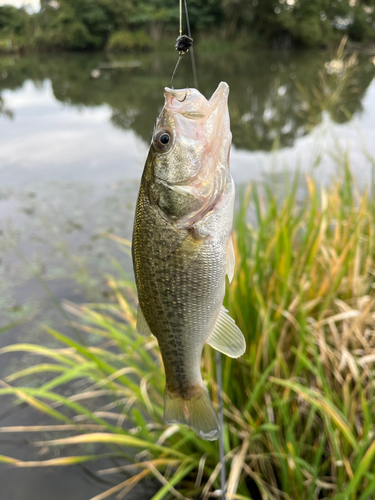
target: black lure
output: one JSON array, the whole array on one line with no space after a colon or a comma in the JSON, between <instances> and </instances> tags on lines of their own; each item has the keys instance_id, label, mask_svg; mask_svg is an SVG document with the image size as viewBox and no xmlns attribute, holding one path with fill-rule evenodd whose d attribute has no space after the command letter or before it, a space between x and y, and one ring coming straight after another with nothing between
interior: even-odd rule
<instances>
[{"instance_id":1,"label":"black lure","mask_svg":"<svg viewBox=\"0 0 375 500\"><path fill-rule=\"evenodd\" d=\"M193 39L189 37L186 35L182 35L177 38L175 46L176 50L178 50L181 56L187 53L193 45Z\"/></svg>"}]
</instances>

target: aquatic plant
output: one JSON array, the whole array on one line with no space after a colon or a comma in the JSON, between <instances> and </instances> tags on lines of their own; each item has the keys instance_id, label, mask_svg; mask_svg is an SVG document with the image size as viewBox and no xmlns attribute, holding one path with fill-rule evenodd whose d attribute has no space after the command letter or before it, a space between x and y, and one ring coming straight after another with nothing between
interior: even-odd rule
<instances>
[{"instance_id":1,"label":"aquatic plant","mask_svg":"<svg viewBox=\"0 0 375 500\"><path fill-rule=\"evenodd\" d=\"M360 92L359 87L359 76L358 57L356 53L347 54L345 49L348 37L344 36L335 54L319 68L317 74L318 78L316 83L306 86L297 81L296 84L299 91L301 104L299 114L309 122L308 128L312 129L321 121L323 112L328 113L333 120L338 123L343 123L351 119L357 108L356 103Z\"/></svg>"},{"instance_id":2,"label":"aquatic plant","mask_svg":"<svg viewBox=\"0 0 375 500\"><path fill-rule=\"evenodd\" d=\"M375 303L374 280L375 258L375 206L369 192L356 192L346 159L343 176L328 187L320 186L313 178L286 180L280 194L268 184L251 185L242 191L239 209L236 216L234 241L237 263L234 278L226 297L226 306L246 336L248 349L240 360L223 359L225 418L224 436L228 482L226 498L271 500L332 498L336 500L365 500L375 495L374 390L375 332ZM153 500L174 497L179 499L212 496L219 487L220 462L217 443L204 441L184 426L165 426L162 421L164 380L156 339L140 337L136 332L136 300L134 284L123 274L118 279L109 278L113 301L105 304L64 305L75 318L71 325L76 330L77 340L50 329L46 331L60 344L56 349L27 344L15 344L2 349L0 353L25 351L41 357L40 363L14 373L1 382L0 396L14 395L16 405L24 402L61 423L33 428L0 428L1 432L29 431L58 432L58 438L35 443L49 450L59 449L62 456L31 462L1 456L0 460L18 467L67 465L95 460L101 456L102 448L92 448L92 444L108 446L107 456L116 460L115 466L98 474L123 474L115 486L94 498L100 500L115 495L120 499L145 477L153 477L157 483ZM202 362L204 379L217 403L214 351L206 345ZM50 379L38 387L31 387L27 379L37 373L50 373ZM66 394L66 384L77 388L74 394ZM114 236L128 250L130 243Z\"/></svg>"}]
</instances>

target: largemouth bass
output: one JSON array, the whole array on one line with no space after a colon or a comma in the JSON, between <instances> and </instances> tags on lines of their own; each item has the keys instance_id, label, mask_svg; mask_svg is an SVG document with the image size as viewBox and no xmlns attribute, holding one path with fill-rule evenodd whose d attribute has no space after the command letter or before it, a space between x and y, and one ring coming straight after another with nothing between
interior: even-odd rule
<instances>
[{"instance_id":1,"label":"largemouth bass","mask_svg":"<svg viewBox=\"0 0 375 500\"><path fill-rule=\"evenodd\" d=\"M205 343L231 357L239 357L245 350L245 341L241 332L222 305L225 291L225 274L232 280L234 268L234 254L231 236L235 192L233 180L229 171L229 156L231 141L228 101L229 87L222 81L209 101L196 89L175 90L168 88L164 89L165 104L156 122L151 145L142 177L136 210L132 246L134 269L139 300L137 327L139 334L147 336L153 334L158 340L166 375L164 419L167 424L180 423L188 425L203 439L214 440L219 436L218 420L207 389L202 380L200 368L202 350Z\"/></svg>"}]
</instances>

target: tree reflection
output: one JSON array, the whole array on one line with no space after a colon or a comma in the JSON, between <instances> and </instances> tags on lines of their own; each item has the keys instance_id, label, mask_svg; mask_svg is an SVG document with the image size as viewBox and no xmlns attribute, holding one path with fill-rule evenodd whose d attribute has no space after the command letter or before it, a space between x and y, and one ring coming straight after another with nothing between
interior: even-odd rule
<instances>
[{"instance_id":1,"label":"tree reflection","mask_svg":"<svg viewBox=\"0 0 375 500\"><path fill-rule=\"evenodd\" d=\"M375 74L375 65L365 57L344 61L343 71L335 70L335 59L323 52L304 52L284 53L257 51L251 54L241 53L211 57L198 56L197 67L200 91L210 97L220 80L227 80L231 90L229 102L234 146L249 150L269 150L280 147L292 146L296 138L306 134L321 121L323 111L328 112L333 121L340 123L350 120L353 114L362 110L362 101L364 94ZM49 79L56 99L70 106L85 107L108 105L112 110L111 120L114 126L124 129L131 129L146 142L150 140L155 119L163 104L162 88L170 84L169 79L177 56L173 53L164 56L149 54L115 57L98 54L62 54L0 59L0 98L3 90L20 88L28 78L38 85L45 79ZM193 86L190 63L187 57L179 69L175 82L175 87ZM1 99L3 109L8 109Z\"/></svg>"}]
</instances>

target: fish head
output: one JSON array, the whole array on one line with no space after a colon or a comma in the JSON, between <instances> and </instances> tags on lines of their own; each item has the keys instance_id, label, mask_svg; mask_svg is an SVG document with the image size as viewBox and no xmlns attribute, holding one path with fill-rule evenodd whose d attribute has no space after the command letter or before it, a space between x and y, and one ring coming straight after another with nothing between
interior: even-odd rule
<instances>
[{"instance_id":1,"label":"fish head","mask_svg":"<svg viewBox=\"0 0 375 500\"><path fill-rule=\"evenodd\" d=\"M209 101L196 89L164 89L165 104L156 122L150 152L152 159L154 186L154 199L162 210L175 220L179 220L181 226L192 224L210 210L220 196L227 180L229 165L229 155L232 136L230 130L228 103L229 86L225 83L221 82Z\"/></svg>"}]
</instances>

